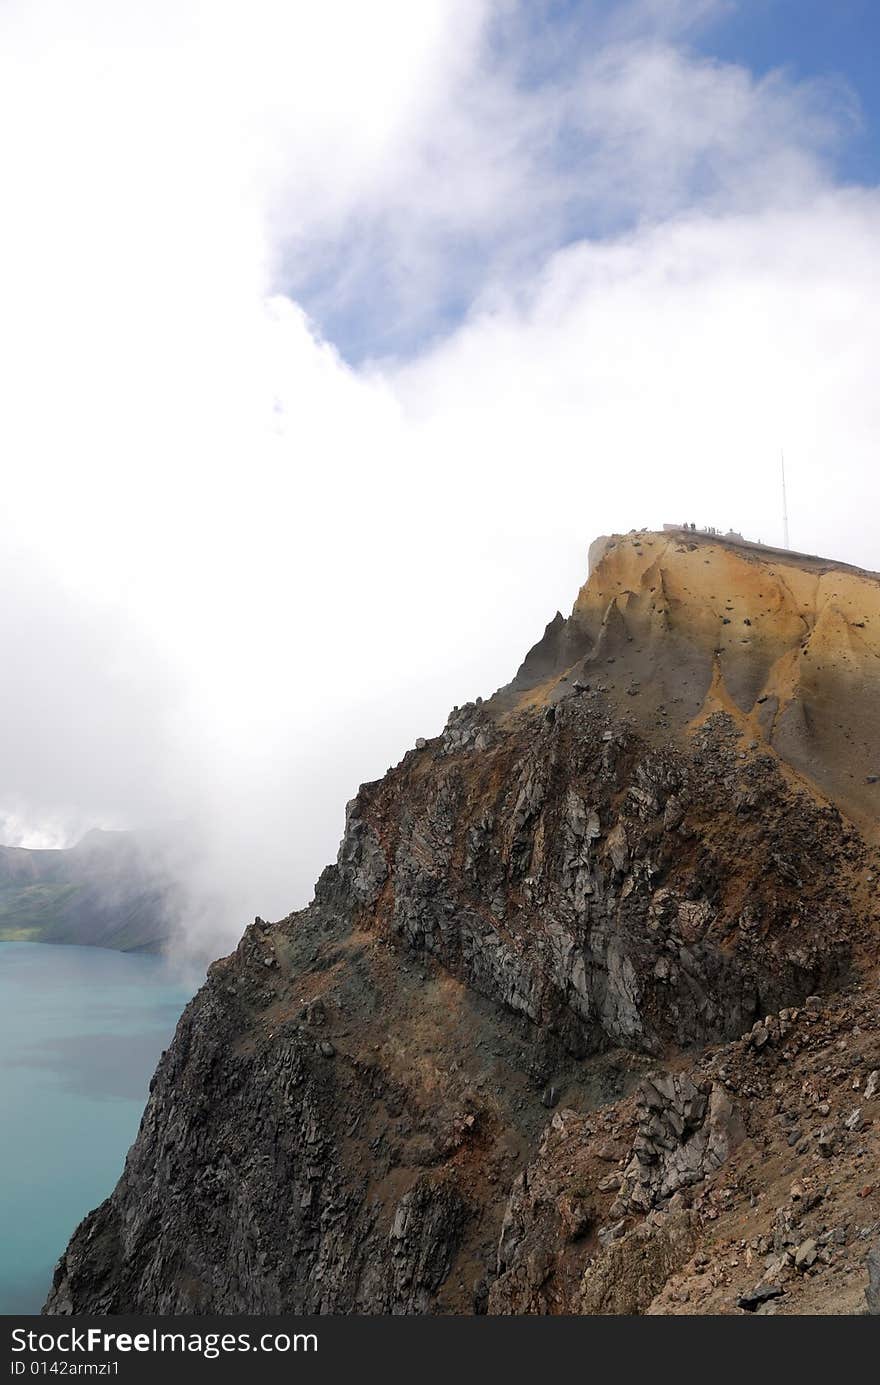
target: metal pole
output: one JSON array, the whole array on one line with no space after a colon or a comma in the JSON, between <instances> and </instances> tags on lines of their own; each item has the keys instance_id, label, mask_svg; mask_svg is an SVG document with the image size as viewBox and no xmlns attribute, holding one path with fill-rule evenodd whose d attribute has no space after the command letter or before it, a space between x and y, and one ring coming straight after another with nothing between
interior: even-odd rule
<instances>
[{"instance_id":1,"label":"metal pole","mask_svg":"<svg viewBox=\"0 0 880 1385\"><path fill-rule=\"evenodd\" d=\"M781 467L783 512L784 548L789 549L790 547L789 527L786 480L784 456L784 452L781 452Z\"/></svg>"}]
</instances>

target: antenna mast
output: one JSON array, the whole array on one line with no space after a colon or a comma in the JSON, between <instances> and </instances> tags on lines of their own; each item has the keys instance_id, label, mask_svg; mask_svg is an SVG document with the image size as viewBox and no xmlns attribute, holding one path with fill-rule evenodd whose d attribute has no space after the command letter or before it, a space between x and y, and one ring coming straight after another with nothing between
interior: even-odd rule
<instances>
[{"instance_id":1,"label":"antenna mast","mask_svg":"<svg viewBox=\"0 0 880 1385\"><path fill-rule=\"evenodd\" d=\"M783 512L784 549L790 549L789 527L786 480L784 456L784 452L781 452L781 469Z\"/></svg>"}]
</instances>

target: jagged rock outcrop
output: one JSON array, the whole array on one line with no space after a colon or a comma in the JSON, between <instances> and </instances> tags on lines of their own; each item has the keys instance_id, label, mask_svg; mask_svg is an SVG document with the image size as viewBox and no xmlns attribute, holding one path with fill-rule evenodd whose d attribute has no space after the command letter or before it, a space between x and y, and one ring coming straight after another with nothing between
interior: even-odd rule
<instances>
[{"instance_id":1,"label":"jagged rock outcrop","mask_svg":"<svg viewBox=\"0 0 880 1385\"><path fill-rule=\"evenodd\" d=\"M761 1042L753 1032L706 1055L688 1068L648 1074L631 1097L584 1114L566 1108L555 1113L533 1158L514 1182L505 1212L489 1308L500 1313L871 1312L876 1298L876 1238L880 1205L876 1176L880 1154L880 1115L872 1067L880 1050L877 981L765 1018Z\"/></svg>"},{"instance_id":2,"label":"jagged rock outcrop","mask_svg":"<svg viewBox=\"0 0 880 1385\"><path fill-rule=\"evenodd\" d=\"M688 1074L668 1073L651 1076L642 1083L638 1095L639 1126L630 1161L624 1169L617 1210L624 1212L634 1208L645 1211L684 1188L700 1182L718 1169L743 1137L742 1117L720 1084L696 1084Z\"/></svg>"},{"instance_id":3,"label":"jagged rock outcrop","mask_svg":"<svg viewBox=\"0 0 880 1385\"><path fill-rule=\"evenodd\" d=\"M117 1189L80 1227L59 1264L47 1312L650 1312L705 1241L714 1188L762 1139L739 1099L731 1070L767 1071L811 1029L814 999L862 984L876 940L874 843L861 815L850 816L781 757L758 724L768 675L747 678L758 711L744 713L733 653L706 667L703 615L689 629L680 584L708 560L696 543L645 535L605 542L569 623L556 621L511 685L492 698L456 708L439 738L422 741L380 782L364 785L349 807L337 863L323 872L310 907L272 926L257 920L232 956L214 964L159 1066L138 1136ZM853 1131L831 1126L809 1151L833 1161L849 1150ZM674 665L696 683L673 716L662 715ZM732 558L723 599L745 617ZM763 602L772 591L768 564L749 554ZM743 1086L770 1100L760 1075ZM606 600L628 573L639 582Z\"/></svg>"},{"instance_id":4,"label":"jagged rock outcrop","mask_svg":"<svg viewBox=\"0 0 880 1385\"><path fill-rule=\"evenodd\" d=\"M685 1207L680 1193L710 1179L746 1137L738 1108L720 1083L694 1081L688 1073L653 1073L643 1080L617 1129L636 1132L624 1142L609 1142L594 1122L568 1110L555 1115L534 1163L516 1179L506 1210L498 1250L497 1276L489 1303L496 1312L636 1313L645 1309L675 1270L691 1258L698 1241L698 1219ZM633 1214L649 1213L657 1206L665 1213L660 1219L632 1220ZM604 1173L609 1159L623 1165L620 1173ZM588 1249L572 1255L571 1243L585 1240ZM609 1209L603 1205L609 1193L614 1197Z\"/></svg>"}]
</instances>

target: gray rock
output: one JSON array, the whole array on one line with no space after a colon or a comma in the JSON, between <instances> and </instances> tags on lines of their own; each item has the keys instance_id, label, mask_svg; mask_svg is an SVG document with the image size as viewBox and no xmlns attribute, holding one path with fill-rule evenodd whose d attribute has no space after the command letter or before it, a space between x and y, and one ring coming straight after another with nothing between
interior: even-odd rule
<instances>
[{"instance_id":1,"label":"gray rock","mask_svg":"<svg viewBox=\"0 0 880 1385\"><path fill-rule=\"evenodd\" d=\"M654 1074L644 1080L639 1089L640 1115L638 1130L623 1176L630 1203L643 1212L671 1197L680 1189L697 1183L719 1168L744 1138L741 1116L724 1089L719 1084L707 1084L702 1090L686 1075L669 1073L661 1076Z\"/></svg>"},{"instance_id":2,"label":"gray rock","mask_svg":"<svg viewBox=\"0 0 880 1385\"><path fill-rule=\"evenodd\" d=\"M757 1022L754 1026L749 1037L749 1041L752 1047L759 1051L767 1045L770 1036L767 1028L762 1022Z\"/></svg>"},{"instance_id":3,"label":"gray rock","mask_svg":"<svg viewBox=\"0 0 880 1385\"><path fill-rule=\"evenodd\" d=\"M813 1238L808 1238L801 1243L795 1252L794 1263L796 1268L802 1272L809 1268L815 1263L818 1252L817 1241Z\"/></svg>"},{"instance_id":4,"label":"gray rock","mask_svg":"<svg viewBox=\"0 0 880 1385\"><path fill-rule=\"evenodd\" d=\"M740 1297L737 1301L737 1306L748 1312L755 1312L761 1305L784 1295L784 1289L779 1283L765 1283L756 1285L752 1290Z\"/></svg>"},{"instance_id":5,"label":"gray rock","mask_svg":"<svg viewBox=\"0 0 880 1385\"><path fill-rule=\"evenodd\" d=\"M816 1144L820 1154L825 1158L831 1158L834 1152L835 1142L834 1131L827 1127L822 1127L819 1131L816 1137Z\"/></svg>"}]
</instances>

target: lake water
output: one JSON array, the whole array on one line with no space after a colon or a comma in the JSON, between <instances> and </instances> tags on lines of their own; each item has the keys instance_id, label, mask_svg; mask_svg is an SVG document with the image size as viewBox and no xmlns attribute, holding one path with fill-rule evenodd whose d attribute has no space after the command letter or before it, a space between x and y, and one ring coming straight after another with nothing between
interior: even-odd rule
<instances>
[{"instance_id":1,"label":"lake water","mask_svg":"<svg viewBox=\"0 0 880 1385\"><path fill-rule=\"evenodd\" d=\"M38 1312L46 1297L55 1263L80 1219L111 1192L135 1136L158 1057L169 1042L182 1009L195 988L172 975L161 959L86 947L0 942L0 1314Z\"/></svg>"}]
</instances>

